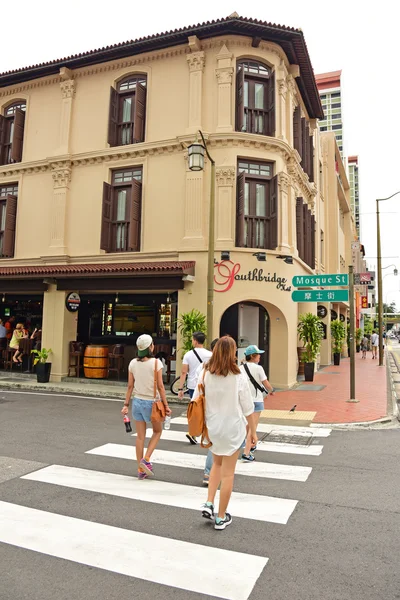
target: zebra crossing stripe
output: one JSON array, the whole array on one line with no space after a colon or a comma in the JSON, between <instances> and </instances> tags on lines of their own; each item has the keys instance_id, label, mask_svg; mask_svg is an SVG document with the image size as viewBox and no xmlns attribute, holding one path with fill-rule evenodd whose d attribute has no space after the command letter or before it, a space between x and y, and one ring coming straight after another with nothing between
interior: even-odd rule
<instances>
[{"instance_id":1,"label":"zebra crossing stripe","mask_svg":"<svg viewBox=\"0 0 400 600\"><path fill-rule=\"evenodd\" d=\"M70 488L106 494L119 497L199 511L201 504L206 498L206 490L203 488L149 479L145 483L134 477L58 465L51 465L35 472L26 475L20 478L38 482L58 485ZM236 517L282 524L286 524L297 504L296 500L284 499L252 494L233 492L230 501L230 512ZM218 491L215 504L218 505Z\"/></svg>"},{"instance_id":2,"label":"zebra crossing stripe","mask_svg":"<svg viewBox=\"0 0 400 600\"><path fill-rule=\"evenodd\" d=\"M260 477L305 482L308 478L313 468L308 467L278 464L258 462L259 461L249 464L245 464L238 462L236 469L237 474L255 477ZM205 455L166 451L157 449L152 456L152 461L156 464L166 465L204 470L205 464ZM109 443L88 451L85 453L108 457L135 460L134 451L133 446Z\"/></svg>"},{"instance_id":3,"label":"zebra crossing stripe","mask_svg":"<svg viewBox=\"0 0 400 600\"><path fill-rule=\"evenodd\" d=\"M228 600L247 600L255 584L267 562L268 558L191 543L129 530L61 515L0 501L0 542L120 574L185 590Z\"/></svg>"},{"instance_id":4,"label":"zebra crossing stripe","mask_svg":"<svg viewBox=\"0 0 400 600\"><path fill-rule=\"evenodd\" d=\"M286 425L275 425L264 423L259 423L257 427L257 432L264 433L268 433L272 431L279 431L283 435L291 435L295 434L301 436L324 437L328 437L331 433L333 429L318 427L301 427ZM188 426L187 417L176 417L171 419L171 423Z\"/></svg>"},{"instance_id":5,"label":"zebra crossing stripe","mask_svg":"<svg viewBox=\"0 0 400 600\"><path fill-rule=\"evenodd\" d=\"M321 455L323 447L322 445L314 445L306 446L277 442L273 442L261 441L258 443L257 450L264 451L311 456L317 456ZM188 443L185 432L176 430L164 430L162 434L161 440L174 441ZM152 436L152 429L146 429L146 437L149 438ZM136 433L131 435L136 438Z\"/></svg>"}]
</instances>

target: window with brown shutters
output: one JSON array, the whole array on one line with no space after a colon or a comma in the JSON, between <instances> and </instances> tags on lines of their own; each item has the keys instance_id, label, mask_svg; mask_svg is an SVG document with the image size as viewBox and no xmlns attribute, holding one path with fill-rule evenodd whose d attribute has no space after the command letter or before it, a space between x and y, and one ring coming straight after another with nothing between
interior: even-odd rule
<instances>
[{"instance_id":1,"label":"window with brown shutters","mask_svg":"<svg viewBox=\"0 0 400 600\"><path fill-rule=\"evenodd\" d=\"M273 170L273 163L264 163L240 159L238 163L237 196L236 243L237 247L245 247L265 249L275 249L277 245L278 215L277 178L272 176Z\"/></svg>"},{"instance_id":2,"label":"window with brown shutters","mask_svg":"<svg viewBox=\"0 0 400 600\"><path fill-rule=\"evenodd\" d=\"M8 164L21 162L22 158L24 131L26 105L25 102L18 101L9 106L5 110L4 115L0 115L0 164Z\"/></svg>"},{"instance_id":3,"label":"window with brown shutters","mask_svg":"<svg viewBox=\"0 0 400 600\"><path fill-rule=\"evenodd\" d=\"M143 142L145 138L145 129L147 82L146 76L142 75L130 76L119 82L117 89L111 87L110 92L109 118L108 135L108 143L112 146L126 145Z\"/></svg>"},{"instance_id":4,"label":"window with brown shutters","mask_svg":"<svg viewBox=\"0 0 400 600\"><path fill-rule=\"evenodd\" d=\"M104 183L103 188L101 235L100 247L107 252L139 251L141 243L141 233L142 167L134 167L112 172L112 184Z\"/></svg>"},{"instance_id":5,"label":"window with brown shutters","mask_svg":"<svg viewBox=\"0 0 400 600\"><path fill-rule=\"evenodd\" d=\"M275 74L267 67L261 63L249 60L238 61L236 77L236 130L245 132L271 136L275 136Z\"/></svg>"},{"instance_id":6,"label":"window with brown shutters","mask_svg":"<svg viewBox=\"0 0 400 600\"><path fill-rule=\"evenodd\" d=\"M9 184L0 187L0 257L13 257L14 255L16 223L17 205L18 184Z\"/></svg>"},{"instance_id":7,"label":"window with brown shutters","mask_svg":"<svg viewBox=\"0 0 400 600\"><path fill-rule=\"evenodd\" d=\"M315 217L308 208L307 204L304 203L302 197L298 197L296 200L296 238L299 257L302 260L313 269L315 268Z\"/></svg>"},{"instance_id":8,"label":"window with brown shutters","mask_svg":"<svg viewBox=\"0 0 400 600\"><path fill-rule=\"evenodd\" d=\"M299 105L295 109L293 116L293 143L294 147L297 151L301 158L302 154L302 140L301 117L301 110Z\"/></svg>"}]
</instances>

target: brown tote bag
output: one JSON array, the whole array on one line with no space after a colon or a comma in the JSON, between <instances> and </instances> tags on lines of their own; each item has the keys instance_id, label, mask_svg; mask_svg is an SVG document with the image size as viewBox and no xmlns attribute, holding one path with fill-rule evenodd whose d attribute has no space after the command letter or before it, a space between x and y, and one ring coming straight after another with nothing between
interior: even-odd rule
<instances>
[{"instance_id":1,"label":"brown tote bag","mask_svg":"<svg viewBox=\"0 0 400 600\"><path fill-rule=\"evenodd\" d=\"M164 403L159 399L157 399L157 359L155 359L154 374L154 400L152 408L151 419L152 422L164 422L166 414L165 407Z\"/></svg>"}]
</instances>

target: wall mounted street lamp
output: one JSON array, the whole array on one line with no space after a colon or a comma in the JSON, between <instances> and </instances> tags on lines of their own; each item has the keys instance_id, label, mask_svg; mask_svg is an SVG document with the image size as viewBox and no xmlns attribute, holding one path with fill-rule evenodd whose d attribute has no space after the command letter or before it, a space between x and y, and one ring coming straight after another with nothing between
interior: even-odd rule
<instances>
[{"instance_id":1,"label":"wall mounted street lamp","mask_svg":"<svg viewBox=\"0 0 400 600\"><path fill-rule=\"evenodd\" d=\"M266 262L266 253L264 252L257 252L252 255L256 257L258 261L262 262Z\"/></svg>"},{"instance_id":2,"label":"wall mounted street lamp","mask_svg":"<svg viewBox=\"0 0 400 600\"><path fill-rule=\"evenodd\" d=\"M276 256L277 259L281 259L287 264L293 264L293 258L292 256L284 255L280 255Z\"/></svg>"},{"instance_id":3,"label":"wall mounted street lamp","mask_svg":"<svg viewBox=\"0 0 400 600\"><path fill-rule=\"evenodd\" d=\"M386 201L399 194L399 191L386 198L380 199L376 199L377 232L377 254L378 286L378 323L379 345L379 366L383 366L383 328L382 330L383 322L383 301L382 278L382 268L381 261L382 263L381 250L380 223L379 202Z\"/></svg>"},{"instance_id":4,"label":"wall mounted street lamp","mask_svg":"<svg viewBox=\"0 0 400 600\"><path fill-rule=\"evenodd\" d=\"M215 162L210 155L207 146L203 133L199 130L200 135L202 140L202 144L198 143L196 135L196 141L188 147L188 166L191 171L203 171L205 162L204 155L206 154L211 164L211 179L210 194L209 217L208 254L207 292L207 333L209 340L213 339L213 310L214 288L214 273L215 235Z\"/></svg>"},{"instance_id":5,"label":"wall mounted street lamp","mask_svg":"<svg viewBox=\"0 0 400 600\"><path fill-rule=\"evenodd\" d=\"M229 261L230 259L230 251L221 251L221 261Z\"/></svg>"}]
</instances>

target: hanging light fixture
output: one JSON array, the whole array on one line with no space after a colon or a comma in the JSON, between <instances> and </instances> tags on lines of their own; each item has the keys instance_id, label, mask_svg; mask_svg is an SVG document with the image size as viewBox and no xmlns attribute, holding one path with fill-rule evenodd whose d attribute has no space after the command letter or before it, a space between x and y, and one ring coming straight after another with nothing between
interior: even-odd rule
<instances>
[{"instance_id":1,"label":"hanging light fixture","mask_svg":"<svg viewBox=\"0 0 400 600\"><path fill-rule=\"evenodd\" d=\"M5 296L4 292L2 298L2 303L4 303L6 299Z\"/></svg>"},{"instance_id":2,"label":"hanging light fixture","mask_svg":"<svg viewBox=\"0 0 400 600\"><path fill-rule=\"evenodd\" d=\"M116 292L115 301L116 305L119 301L119 294L120 293Z\"/></svg>"},{"instance_id":3,"label":"hanging light fixture","mask_svg":"<svg viewBox=\"0 0 400 600\"><path fill-rule=\"evenodd\" d=\"M188 148L188 166L191 171L202 171L204 168L204 155L205 151L204 146L200 144L196 141L195 143L191 144Z\"/></svg>"}]
</instances>

